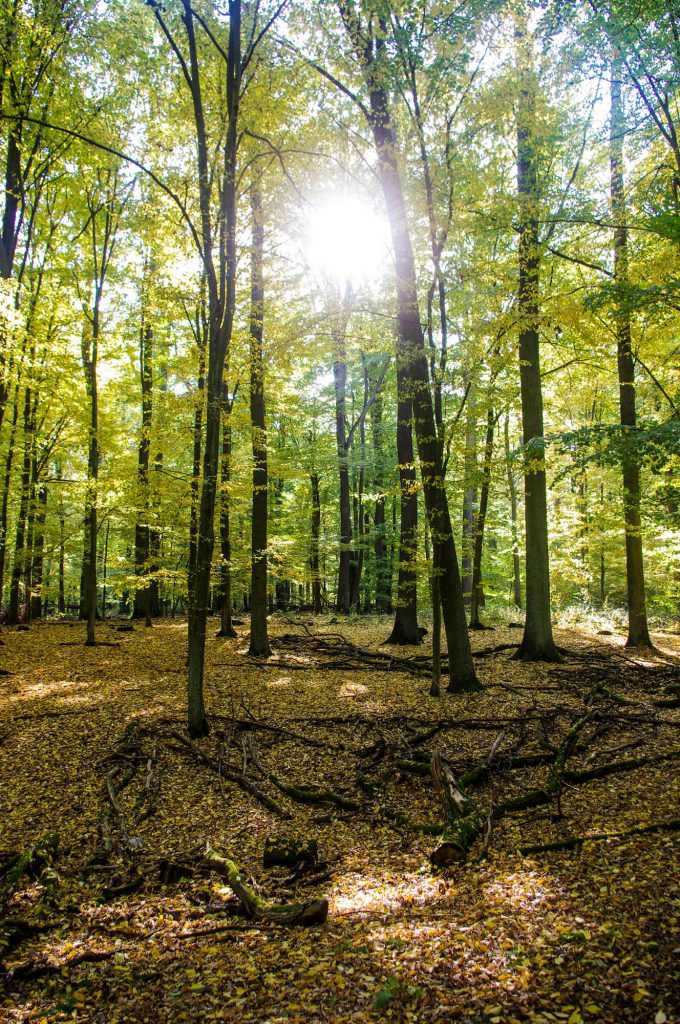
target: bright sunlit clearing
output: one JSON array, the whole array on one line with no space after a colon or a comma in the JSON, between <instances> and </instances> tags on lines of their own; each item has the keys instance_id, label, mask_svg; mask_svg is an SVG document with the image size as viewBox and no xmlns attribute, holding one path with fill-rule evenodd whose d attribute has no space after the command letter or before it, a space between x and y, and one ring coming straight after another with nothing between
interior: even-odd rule
<instances>
[{"instance_id":1,"label":"bright sunlit clearing","mask_svg":"<svg viewBox=\"0 0 680 1024\"><path fill-rule=\"evenodd\" d=\"M312 270L331 284L341 287L349 280L355 289L378 280L384 273L388 265L391 252L388 226L385 218L377 213L369 203L354 195L339 193L332 199L326 199L315 205L309 212L306 236L306 258Z\"/></svg>"}]
</instances>

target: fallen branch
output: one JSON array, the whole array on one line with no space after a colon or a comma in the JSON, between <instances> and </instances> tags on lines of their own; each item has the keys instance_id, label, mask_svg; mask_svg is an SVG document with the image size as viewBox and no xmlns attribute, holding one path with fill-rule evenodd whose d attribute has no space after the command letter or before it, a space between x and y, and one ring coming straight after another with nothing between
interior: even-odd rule
<instances>
[{"instance_id":1,"label":"fallen branch","mask_svg":"<svg viewBox=\"0 0 680 1024\"><path fill-rule=\"evenodd\" d=\"M526 845L517 848L517 852L524 855L576 848L586 843L604 841L612 839L626 838L665 831L680 831L680 818L664 822L659 822L646 826L635 827L627 830L583 836L579 836L553 842L540 844Z\"/></svg>"},{"instance_id":2,"label":"fallen branch","mask_svg":"<svg viewBox=\"0 0 680 1024\"><path fill-rule=\"evenodd\" d=\"M171 731L170 736L191 752L195 759L209 768L222 778L234 783L246 792L253 796L269 810L274 812L284 819L288 819L292 817L291 813L272 798L245 776L229 769L201 751L188 739L178 732Z\"/></svg>"},{"instance_id":3,"label":"fallen branch","mask_svg":"<svg viewBox=\"0 0 680 1024\"><path fill-rule=\"evenodd\" d=\"M251 888L245 884L234 861L217 853L208 846L205 859L207 866L225 879L235 895L240 900L246 917L283 925L311 925L324 923L328 915L328 902L325 898L307 903L285 904L268 904Z\"/></svg>"}]
</instances>

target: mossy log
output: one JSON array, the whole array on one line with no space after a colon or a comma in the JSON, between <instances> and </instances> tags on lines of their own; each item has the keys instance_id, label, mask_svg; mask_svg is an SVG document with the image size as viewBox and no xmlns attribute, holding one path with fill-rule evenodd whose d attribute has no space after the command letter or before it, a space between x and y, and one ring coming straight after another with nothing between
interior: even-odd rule
<instances>
[{"instance_id":1,"label":"mossy log","mask_svg":"<svg viewBox=\"0 0 680 1024\"><path fill-rule=\"evenodd\" d=\"M251 888L245 884L235 862L229 858L225 857L208 847L205 858L208 867L224 878L241 904L245 915L249 918L288 926L323 924L328 917L328 901L324 898L306 903L278 904L269 904Z\"/></svg>"}]
</instances>

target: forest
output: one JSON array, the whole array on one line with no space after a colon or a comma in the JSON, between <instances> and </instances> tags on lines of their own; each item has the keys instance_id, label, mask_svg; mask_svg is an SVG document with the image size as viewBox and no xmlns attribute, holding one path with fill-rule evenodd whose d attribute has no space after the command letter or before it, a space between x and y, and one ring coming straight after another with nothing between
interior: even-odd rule
<instances>
[{"instance_id":1,"label":"forest","mask_svg":"<svg viewBox=\"0 0 680 1024\"><path fill-rule=\"evenodd\" d=\"M680 2L666 0L0 0L0 651L0 1020L29 1021L449 1022L680 1022L679 807L674 771L680 746Z\"/></svg>"}]
</instances>

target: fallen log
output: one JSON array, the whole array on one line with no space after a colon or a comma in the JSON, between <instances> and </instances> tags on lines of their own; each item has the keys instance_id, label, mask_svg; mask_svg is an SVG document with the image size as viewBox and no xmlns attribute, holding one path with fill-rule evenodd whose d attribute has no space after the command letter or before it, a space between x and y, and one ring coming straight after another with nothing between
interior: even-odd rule
<instances>
[{"instance_id":1,"label":"fallen log","mask_svg":"<svg viewBox=\"0 0 680 1024\"><path fill-rule=\"evenodd\" d=\"M325 898L306 903L280 904L268 904L250 887L245 884L235 862L229 858L225 857L208 847L205 857L206 866L225 879L232 891L241 903L245 915L249 918L282 925L303 925L324 924L328 915L328 902Z\"/></svg>"}]
</instances>

